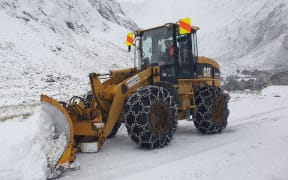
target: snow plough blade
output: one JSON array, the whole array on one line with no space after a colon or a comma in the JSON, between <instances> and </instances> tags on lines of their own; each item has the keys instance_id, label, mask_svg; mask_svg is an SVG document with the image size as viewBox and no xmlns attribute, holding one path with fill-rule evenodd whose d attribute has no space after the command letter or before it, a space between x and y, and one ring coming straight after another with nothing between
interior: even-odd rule
<instances>
[{"instance_id":1,"label":"snow plough blade","mask_svg":"<svg viewBox=\"0 0 288 180\"><path fill-rule=\"evenodd\" d=\"M53 137L53 147L51 147L51 152L48 152L47 157L47 168L49 169L48 178L49 179L55 178L61 175L62 172L69 167L70 162L74 161L75 157L74 155L75 153L73 149L73 138L74 134L72 121L70 116L66 109L60 103L53 99L45 95L41 95L41 108L46 114L48 119L52 122L52 126L54 127Z\"/></svg>"}]
</instances>

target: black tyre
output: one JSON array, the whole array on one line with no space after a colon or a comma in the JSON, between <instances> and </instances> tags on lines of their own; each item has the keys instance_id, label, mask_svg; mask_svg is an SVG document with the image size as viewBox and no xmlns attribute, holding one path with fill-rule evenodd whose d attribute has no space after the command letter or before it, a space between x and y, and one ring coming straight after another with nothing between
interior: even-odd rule
<instances>
[{"instance_id":1,"label":"black tyre","mask_svg":"<svg viewBox=\"0 0 288 180\"><path fill-rule=\"evenodd\" d=\"M116 122L116 123L113 128L111 132L107 137L108 138L113 138L117 133L121 125L121 123L120 122Z\"/></svg>"},{"instance_id":2,"label":"black tyre","mask_svg":"<svg viewBox=\"0 0 288 180\"><path fill-rule=\"evenodd\" d=\"M176 130L177 122L175 118L176 116L176 104L173 98L170 94L169 91L161 87L155 86L149 86L138 89L128 100L125 107L125 122L129 136L131 137L131 139L142 147L150 149L155 148L160 148L165 146L171 141L174 134Z\"/></svg>"},{"instance_id":3,"label":"black tyre","mask_svg":"<svg viewBox=\"0 0 288 180\"><path fill-rule=\"evenodd\" d=\"M195 117L194 120L194 124L197 129L201 132L207 134L219 133L220 132L227 127L227 119L229 114L228 105L229 97L228 95L224 93L222 89L218 87L206 87L201 89L196 93L195 98L196 108L194 112Z\"/></svg>"}]
</instances>

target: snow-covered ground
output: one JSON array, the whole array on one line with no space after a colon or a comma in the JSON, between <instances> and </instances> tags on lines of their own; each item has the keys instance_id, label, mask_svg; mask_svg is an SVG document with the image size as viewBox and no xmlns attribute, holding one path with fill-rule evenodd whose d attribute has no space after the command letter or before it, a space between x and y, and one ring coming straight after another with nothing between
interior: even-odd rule
<instances>
[{"instance_id":1,"label":"snow-covered ground","mask_svg":"<svg viewBox=\"0 0 288 180\"><path fill-rule=\"evenodd\" d=\"M124 180L131 179L149 179L178 180L193 179L208 180L212 179L261 180L286 180L288 176L288 135L287 131L288 121L288 87L282 86L271 86L258 93L232 93L229 105L230 113L229 124L223 133L214 135L201 135L194 127L192 122L180 121L177 131L172 142L166 148L151 150L142 150L128 136L124 125L122 125L119 132L114 138L107 140L100 152L96 153L77 153L77 159L80 163L80 170L66 171L60 179L66 180L87 179ZM46 121L47 119L39 107L32 108L35 113L29 118L18 117L0 124L0 146L0 179L30 179L46 179L46 155L49 151L49 144L46 140L52 127Z\"/></svg>"}]
</instances>

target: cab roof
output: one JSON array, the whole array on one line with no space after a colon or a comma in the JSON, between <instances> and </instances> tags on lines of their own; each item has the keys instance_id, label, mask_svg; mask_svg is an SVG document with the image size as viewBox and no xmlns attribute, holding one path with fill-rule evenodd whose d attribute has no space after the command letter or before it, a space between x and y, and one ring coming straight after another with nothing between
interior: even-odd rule
<instances>
[{"instance_id":1,"label":"cab roof","mask_svg":"<svg viewBox=\"0 0 288 180\"><path fill-rule=\"evenodd\" d=\"M179 27L179 24L177 23L166 23L166 24L159 26L154 27L146 29L140 29L135 31L135 34L138 35L139 35L144 32L152 30L157 29L164 27L174 27L172 26L177 27ZM195 26L191 26L192 30L193 32L193 30L196 31L200 29L199 27Z\"/></svg>"}]
</instances>

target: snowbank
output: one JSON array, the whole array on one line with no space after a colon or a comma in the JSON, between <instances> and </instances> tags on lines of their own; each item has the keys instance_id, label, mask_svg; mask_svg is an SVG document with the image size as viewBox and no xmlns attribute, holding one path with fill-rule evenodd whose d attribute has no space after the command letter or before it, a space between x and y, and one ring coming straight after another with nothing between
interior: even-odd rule
<instances>
[{"instance_id":1,"label":"snowbank","mask_svg":"<svg viewBox=\"0 0 288 180\"><path fill-rule=\"evenodd\" d=\"M27 180L34 180L45 179L51 173L47 167L48 161L47 163L48 157L50 162L52 162L58 154L55 154L59 148L63 147L53 137L55 130L55 128L49 119L48 115L38 107L35 109L35 113L31 117L27 119L23 119L19 118L10 120L0 123L0 133L1 135L0 144L4 145L0 149L0 179L5 179L12 180L16 179Z\"/></svg>"}]
</instances>

